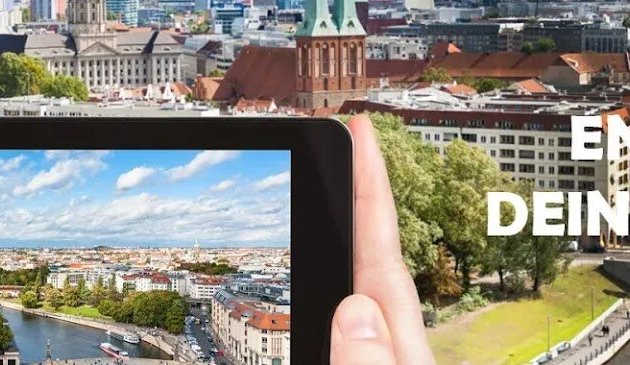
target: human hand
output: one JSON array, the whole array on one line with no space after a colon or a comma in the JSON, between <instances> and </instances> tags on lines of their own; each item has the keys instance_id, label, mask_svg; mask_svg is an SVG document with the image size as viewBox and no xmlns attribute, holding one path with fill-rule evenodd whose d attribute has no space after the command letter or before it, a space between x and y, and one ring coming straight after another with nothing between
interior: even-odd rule
<instances>
[{"instance_id":1,"label":"human hand","mask_svg":"<svg viewBox=\"0 0 630 365\"><path fill-rule=\"evenodd\" d=\"M434 365L435 361L427 341L423 323L420 302L414 283L403 261L399 240L396 211L385 165L378 146L372 124L366 115L358 115L351 118L348 125L355 143L355 187L356 211L355 215L354 288L355 294L344 299L335 312L332 324L330 361L332 365L367 365L371 364L386 365Z\"/></svg>"}]
</instances>

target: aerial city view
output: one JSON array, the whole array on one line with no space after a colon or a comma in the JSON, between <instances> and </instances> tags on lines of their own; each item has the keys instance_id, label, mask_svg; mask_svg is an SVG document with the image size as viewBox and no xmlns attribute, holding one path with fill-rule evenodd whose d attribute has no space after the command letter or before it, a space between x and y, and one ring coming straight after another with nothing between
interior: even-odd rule
<instances>
[{"instance_id":1,"label":"aerial city view","mask_svg":"<svg viewBox=\"0 0 630 365\"><path fill-rule=\"evenodd\" d=\"M583 116L602 117L601 133L607 134L606 120L614 114L630 125L630 2L625 0L0 0L0 124L4 118L41 117L52 123L60 117L228 117L318 116L346 120L351 114L369 113L376 127L398 210L401 245L407 267L415 280L431 349L440 365L551 364L630 364L630 239L603 223L597 236L536 237L529 228L511 237L487 237L486 192L508 191L526 198L534 191L596 191L613 207L619 192L630 189L630 156L624 144L617 160L578 161L572 159L572 118ZM92 365L122 361L129 364L159 365L167 361L236 365L290 365L290 151L4 151L0 148L0 304L4 321L0 329L0 365L57 363Z\"/></svg>"},{"instance_id":2,"label":"aerial city view","mask_svg":"<svg viewBox=\"0 0 630 365\"><path fill-rule=\"evenodd\" d=\"M0 213L0 302L5 323L0 339L5 355L29 364L58 359L77 361L107 357L122 361L132 358L145 358L230 364L245 362L250 356L269 364L289 364L290 332L290 151L65 151L6 151L0 151L2 209Z\"/></svg>"}]
</instances>

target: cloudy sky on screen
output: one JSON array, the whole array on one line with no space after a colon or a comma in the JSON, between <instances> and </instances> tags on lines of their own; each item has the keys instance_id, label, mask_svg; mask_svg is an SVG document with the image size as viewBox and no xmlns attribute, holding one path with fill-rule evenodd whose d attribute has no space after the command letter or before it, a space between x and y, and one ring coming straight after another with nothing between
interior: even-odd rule
<instances>
[{"instance_id":1,"label":"cloudy sky on screen","mask_svg":"<svg viewBox=\"0 0 630 365\"><path fill-rule=\"evenodd\" d=\"M290 151L8 151L0 151L0 247L88 247L96 245L129 246L190 246L196 242L205 247L260 246L288 246L290 233Z\"/></svg>"}]
</instances>

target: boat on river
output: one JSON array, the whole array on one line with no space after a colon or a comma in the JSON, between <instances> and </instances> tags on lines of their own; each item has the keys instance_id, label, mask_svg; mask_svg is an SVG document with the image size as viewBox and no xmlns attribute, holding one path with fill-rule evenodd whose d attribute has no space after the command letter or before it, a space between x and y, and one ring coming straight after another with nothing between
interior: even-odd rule
<instances>
[{"instance_id":1,"label":"boat on river","mask_svg":"<svg viewBox=\"0 0 630 365\"><path fill-rule=\"evenodd\" d=\"M107 330L107 335L109 336L128 343L134 344L138 344L140 341L139 337L137 335L129 333L118 332L110 330Z\"/></svg>"},{"instance_id":2,"label":"boat on river","mask_svg":"<svg viewBox=\"0 0 630 365\"><path fill-rule=\"evenodd\" d=\"M109 343L105 342L100 344L100 347L104 352L113 357L121 360L128 359L128 353L117 347Z\"/></svg>"}]
</instances>

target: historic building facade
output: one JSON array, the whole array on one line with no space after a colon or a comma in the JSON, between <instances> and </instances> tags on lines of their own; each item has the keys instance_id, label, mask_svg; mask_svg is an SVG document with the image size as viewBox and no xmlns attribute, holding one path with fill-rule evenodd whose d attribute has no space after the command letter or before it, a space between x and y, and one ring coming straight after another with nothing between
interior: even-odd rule
<instances>
[{"instance_id":1,"label":"historic building facade","mask_svg":"<svg viewBox=\"0 0 630 365\"><path fill-rule=\"evenodd\" d=\"M333 8L334 13L331 17L325 1L309 0L306 4L305 18L301 26L296 33L296 92L295 103L297 107L306 108L317 108L341 105L345 100L365 96L367 87L365 49L365 43L366 33L356 15L355 0L335 0Z\"/></svg>"},{"instance_id":2,"label":"historic building facade","mask_svg":"<svg viewBox=\"0 0 630 365\"><path fill-rule=\"evenodd\" d=\"M52 74L63 74L77 77L84 81L89 90L97 92L120 87L136 87L151 84L155 85L181 81L181 46L167 33L158 31L128 32L117 33L112 31L107 31L105 26L106 10L104 0L68 0L67 15L70 30L65 34L0 35L0 52L9 51L26 54L42 59Z\"/></svg>"}]
</instances>

